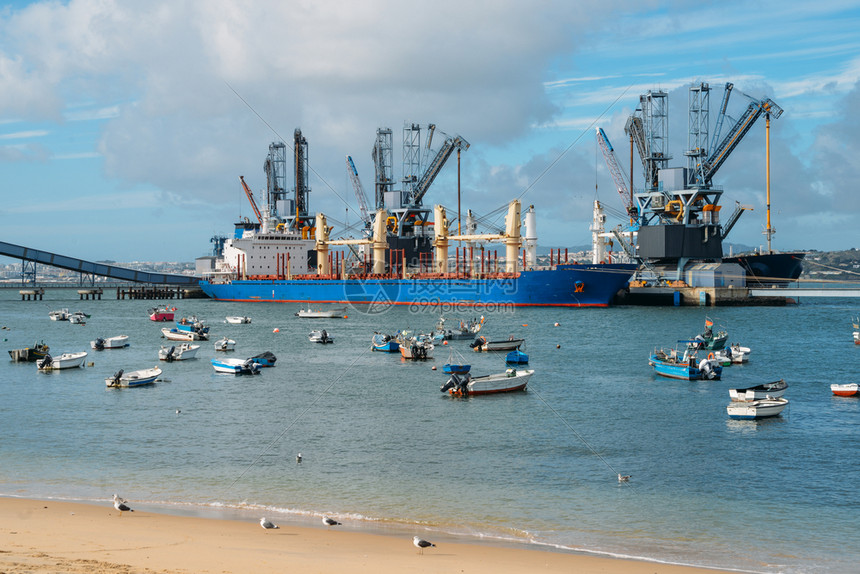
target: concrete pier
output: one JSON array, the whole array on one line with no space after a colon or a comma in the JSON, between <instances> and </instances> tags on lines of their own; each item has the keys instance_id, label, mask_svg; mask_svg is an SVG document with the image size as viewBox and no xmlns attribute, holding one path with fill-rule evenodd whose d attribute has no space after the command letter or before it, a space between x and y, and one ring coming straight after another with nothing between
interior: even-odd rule
<instances>
[{"instance_id":1,"label":"concrete pier","mask_svg":"<svg viewBox=\"0 0 860 574\"><path fill-rule=\"evenodd\" d=\"M36 288L32 289L26 289L18 290L22 301L27 300L39 301L43 300L44 292L44 288Z\"/></svg>"},{"instance_id":2,"label":"concrete pier","mask_svg":"<svg viewBox=\"0 0 860 574\"><path fill-rule=\"evenodd\" d=\"M768 290L767 296L758 295L753 298L748 288L720 287L707 287L669 286L649 287L630 287L628 292L617 298L614 304L625 305L686 306L783 306L797 303L791 290L782 289L774 290Z\"/></svg>"}]
</instances>

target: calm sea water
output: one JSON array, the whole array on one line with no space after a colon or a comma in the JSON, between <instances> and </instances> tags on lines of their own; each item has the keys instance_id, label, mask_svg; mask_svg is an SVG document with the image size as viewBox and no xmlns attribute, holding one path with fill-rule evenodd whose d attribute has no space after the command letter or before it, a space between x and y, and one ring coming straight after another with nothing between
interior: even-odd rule
<instances>
[{"instance_id":1,"label":"calm sea water","mask_svg":"<svg viewBox=\"0 0 860 574\"><path fill-rule=\"evenodd\" d=\"M371 314L350 308L347 320L310 320L293 317L300 305L218 303L206 300L176 301L177 315L195 314L211 324L213 341L226 334L238 342L233 356L245 357L269 350L278 356L277 366L254 377L215 375L208 361L216 355L211 342L203 342L197 360L161 364L165 381L142 389L105 389L104 378L121 368L128 370L156 366L161 326L146 319L151 302L111 300L80 302L74 290L51 290L43 302L21 302L13 289L0 293L0 335L7 350L45 340L54 352L88 350L92 367L51 373L38 372L34 364L6 363L0 370L0 495L67 498L105 503L115 491L135 503L181 512L218 512L230 517L316 524L323 513L339 516L349 528L425 533L429 537L467 537L760 572L848 572L860 562L860 503L852 490L860 478L860 399L832 397L829 383L859 381L860 349L851 340L851 317L858 315L858 303L849 299L807 300L795 307L701 308L519 309L488 314L484 333L491 338L523 335L535 374L525 393L455 400L439 392L449 347L467 357L478 375L504 370L503 355L472 353L464 340L436 349L434 362L406 363L397 356L370 352L373 331L431 330L440 313L397 308ZM730 332L730 338L754 349L749 364L726 368L722 382L687 382L656 379L647 363L648 352L700 332L706 314ZM749 386L785 378L791 403L779 418L734 422L725 415L729 388ZM49 321L48 311L64 307L93 314L85 326ZM89 340L128 333L130 348L92 352ZM337 342L324 346L307 341L311 328L326 328ZM251 325L225 324L226 315L251 315ZM633 475L629 484L618 484L616 473ZM476 312L447 313L450 319L476 316Z\"/></svg>"}]
</instances>

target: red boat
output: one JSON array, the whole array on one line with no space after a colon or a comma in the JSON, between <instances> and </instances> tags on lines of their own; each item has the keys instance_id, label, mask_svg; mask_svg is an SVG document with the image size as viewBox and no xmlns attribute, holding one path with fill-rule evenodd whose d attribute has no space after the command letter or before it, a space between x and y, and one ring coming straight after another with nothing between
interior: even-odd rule
<instances>
[{"instance_id":1,"label":"red boat","mask_svg":"<svg viewBox=\"0 0 860 574\"><path fill-rule=\"evenodd\" d=\"M158 307L160 308L154 308L150 310L150 320L158 322L163 322L174 321L174 312L177 308Z\"/></svg>"},{"instance_id":2,"label":"red boat","mask_svg":"<svg viewBox=\"0 0 860 574\"><path fill-rule=\"evenodd\" d=\"M847 397L852 396L860 396L860 384L856 383L851 383L849 384L831 384L831 390L834 395Z\"/></svg>"}]
</instances>

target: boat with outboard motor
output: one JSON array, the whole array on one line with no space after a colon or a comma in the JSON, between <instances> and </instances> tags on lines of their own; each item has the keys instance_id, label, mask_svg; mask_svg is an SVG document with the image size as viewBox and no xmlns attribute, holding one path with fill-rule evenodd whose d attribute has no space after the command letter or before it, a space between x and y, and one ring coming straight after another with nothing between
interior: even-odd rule
<instances>
[{"instance_id":1,"label":"boat with outboard motor","mask_svg":"<svg viewBox=\"0 0 860 574\"><path fill-rule=\"evenodd\" d=\"M507 340L489 340L483 336L478 336L469 346L476 352L486 352L511 351L519 348L524 343L524 339L520 338L516 338L511 334Z\"/></svg>"},{"instance_id":2,"label":"boat with outboard motor","mask_svg":"<svg viewBox=\"0 0 860 574\"><path fill-rule=\"evenodd\" d=\"M82 366L83 362L87 355L87 352L76 352L72 353L64 353L53 358L50 354L47 354L41 359L37 361L37 366L39 370L57 370L75 368Z\"/></svg>"},{"instance_id":3,"label":"boat with outboard motor","mask_svg":"<svg viewBox=\"0 0 860 574\"><path fill-rule=\"evenodd\" d=\"M174 361L191 359L196 358L196 353L200 346L186 342L181 343L183 344L167 347L162 345L159 351L159 359L170 362Z\"/></svg>"},{"instance_id":4,"label":"boat with outboard motor","mask_svg":"<svg viewBox=\"0 0 860 574\"><path fill-rule=\"evenodd\" d=\"M324 330L315 330L310 332L309 336L309 341L322 344L330 344L334 342L334 338L329 335L327 331L323 329Z\"/></svg>"},{"instance_id":5,"label":"boat with outboard motor","mask_svg":"<svg viewBox=\"0 0 860 574\"><path fill-rule=\"evenodd\" d=\"M211 362L214 370L218 373L225 373L241 375L246 374L259 374L262 367L251 359L225 358L223 359L212 359Z\"/></svg>"},{"instance_id":6,"label":"boat with outboard motor","mask_svg":"<svg viewBox=\"0 0 860 574\"><path fill-rule=\"evenodd\" d=\"M236 341L227 337L223 337L214 343L214 349L217 351L222 351L226 352L235 350Z\"/></svg>"},{"instance_id":7,"label":"boat with outboard motor","mask_svg":"<svg viewBox=\"0 0 860 574\"><path fill-rule=\"evenodd\" d=\"M448 381L440 387L440 392L446 392L453 396L469 396L519 391L525 389L530 378L534 374L534 370L519 370L515 368L508 368L504 373L500 373L474 377L469 373L453 373Z\"/></svg>"},{"instance_id":8,"label":"boat with outboard motor","mask_svg":"<svg viewBox=\"0 0 860 574\"><path fill-rule=\"evenodd\" d=\"M387 334L379 333L374 333L371 340L371 347L372 351L392 353L397 353L399 350L399 344L395 337Z\"/></svg>"},{"instance_id":9,"label":"boat with outboard motor","mask_svg":"<svg viewBox=\"0 0 860 574\"><path fill-rule=\"evenodd\" d=\"M676 349L665 350L661 348L650 355L649 364L654 368L655 374L663 377L684 380L720 380L723 367L711 352L706 358L699 360L697 356L697 347L694 341L678 341L686 345L682 354Z\"/></svg>"},{"instance_id":10,"label":"boat with outboard motor","mask_svg":"<svg viewBox=\"0 0 860 574\"><path fill-rule=\"evenodd\" d=\"M272 352L266 351L250 358L250 360L257 364L261 367L274 367L277 360L277 358Z\"/></svg>"},{"instance_id":11,"label":"boat with outboard motor","mask_svg":"<svg viewBox=\"0 0 860 574\"><path fill-rule=\"evenodd\" d=\"M122 387L135 387L153 384L163 371L157 367L126 372L121 369L111 377L105 379L106 386L115 388Z\"/></svg>"},{"instance_id":12,"label":"boat with outboard motor","mask_svg":"<svg viewBox=\"0 0 860 574\"><path fill-rule=\"evenodd\" d=\"M749 401L734 401L727 406L727 414L731 419L750 420L772 417L779 415L789 403L788 399L782 398L768 398L764 399Z\"/></svg>"},{"instance_id":13,"label":"boat with outboard motor","mask_svg":"<svg viewBox=\"0 0 860 574\"><path fill-rule=\"evenodd\" d=\"M103 350L124 348L129 346L128 340L130 336L126 335L117 335L117 336L102 338L100 337L90 342L92 349L99 351Z\"/></svg>"}]
</instances>

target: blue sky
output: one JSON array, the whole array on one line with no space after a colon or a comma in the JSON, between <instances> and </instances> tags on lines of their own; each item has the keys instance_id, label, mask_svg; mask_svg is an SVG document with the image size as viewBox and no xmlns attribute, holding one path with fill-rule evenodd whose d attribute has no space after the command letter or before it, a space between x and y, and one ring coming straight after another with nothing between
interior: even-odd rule
<instances>
[{"instance_id":1,"label":"blue sky","mask_svg":"<svg viewBox=\"0 0 860 574\"><path fill-rule=\"evenodd\" d=\"M462 206L484 215L517 196L536 207L541 245L574 246L590 243L591 202L598 197L615 213L622 207L594 141L594 126L604 127L628 170L624 122L647 89L669 92L671 166L685 166L688 88L693 81L710 83L712 122L726 81L735 85L730 115L738 116L747 103L740 91L756 99L770 97L786 111L772 126L772 198L776 248L829 250L859 247L860 164L860 9L856 2L510 2L284 1L278 2L77 0L69 2L12 2L0 7L0 168L4 200L0 206L4 241L89 259L177 261L208 254L213 233L229 233L236 217L253 215L238 181L241 174L256 192L265 186L262 164L271 141L290 138L298 126L310 144L311 208L339 221L357 221L357 204L345 172L344 155L351 154L368 191L374 178L370 152L378 126L395 130L395 177L400 177L400 135L404 122L435 123L442 132L464 136L472 146L462 156ZM764 121L757 123L713 181L724 188L724 213L737 202L754 206L733 229L729 242L762 245L765 201ZM456 207L456 165L450 160L424 200ZM643 184L637 164L634 185Z\"/></svg>"}]
</instances>

